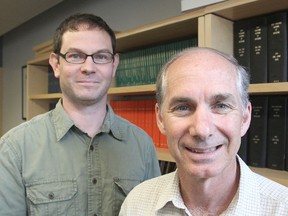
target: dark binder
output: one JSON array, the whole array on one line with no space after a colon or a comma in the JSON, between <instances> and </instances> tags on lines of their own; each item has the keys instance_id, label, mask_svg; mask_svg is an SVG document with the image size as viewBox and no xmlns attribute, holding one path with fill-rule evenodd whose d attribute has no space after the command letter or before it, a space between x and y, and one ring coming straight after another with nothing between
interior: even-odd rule
<instances>
[{"instance_id":1,"label":"dark binder","mask_svg":"<svg viewBox=\"0 0 288 216\"><path fill-rule=\"evenodd\" d=\"M249 72L250 70L250 21L249 19L245 19L243 20L235 21L234 24L233 33L234 37L233 41L234 45L234 56L242 67L243 65Z\"/></svg>"},{"instance_id":2,"label":"dark binder","mask_svg":"<svg viewBox=\"0 0 288 216\"><path fill-rule=\"evenodd\" d=\"M267 133L268 111L268 96L260 95L262 96L256 96L254 95L250 97L250 98L252 105L252 111L251 122L250 127L248 131L248 163L250 166L261 167L266 167L267 143Z\"/></svg>"},{"instance_id":3,"label":"dark binder","mask_svg":"<svg viewBox=\"0 0 288 216\"><path fill-rule=\"evenodd\" d=\"M267 17L268 37L268 82L287 82L287 12L279 12L270 15Z\"/></svg>"},{"instance_id":4,"label":"dark binder","mask_svg":"<svg viewBox=\"0 0 288 216\"><path fill-rule=\"evenodd\" d=\"M285 166L285 151L286 147L287 119L287 96L269 96L268 115L268 146L267 163L267 167L273 169L284 170Z\"/></svg>"},{"instance_id":5,"label":"dark binder","mask_svg":"<svg viewBox=\"0 0 288 216\"><path fill-rule=\"evenodd\" d=\"M264 16L260 16L258 17L252 18L250 21L250 40L251 44L250 51L250 67L251 79L251 83L266 83L268 82L268 78L267 69L268 68L267 63L267 18Z\"/></svg>"},{"instance_id":6,"label":"dark binder","mask_svg":"<svg viewBox=\"0 0 288 216\"><path fill-rule=\"evenodd\" d=\"M240 147L238 151L238 155L240 156L243 161L247 163L248 161L248 133L246 133L241 139L241 143Z\"/></svg>"}]
</instances>

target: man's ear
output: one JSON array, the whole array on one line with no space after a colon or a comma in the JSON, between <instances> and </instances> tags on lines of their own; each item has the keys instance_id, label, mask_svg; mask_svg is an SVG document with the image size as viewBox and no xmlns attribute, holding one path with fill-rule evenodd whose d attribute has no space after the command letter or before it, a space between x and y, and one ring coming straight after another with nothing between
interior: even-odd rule
<instances>
[{"instance_id":1,"label":"man's ear","mask_svg":"<svg viewBox=\"0 0 288 216\"><path fill-rule=\"evenodd\" d=\"M115 77L117 68L119 63L119 59L120 59L119 55L117 53L114 55L113 68L113 75L111 76Z\"/></svg>"},{"instance_id":2,"label":"man's ear","mask_svg":"<svg viewBox=\"0 0 288 216\"><path fill-rule=\"evenodd\" d=\"M59 78L60 74L59 69L59 58L57 54L53 53L51 53L49 59L49 63L51 66L54 72L54 76L57 78Z\"/></svg>"},{"instance_id":3,"label":"man's ear","mask_svg":"<svg viewBox=\"0 0 288 216\"><path fill-rule=\"evenodd\" d=\"M165 135L166 133L165 127L163 121L163 119L160 107L159 107L158 103L156 103L155 108L155 113L156 117L157 125L161 133Z\"/></svg>"},{"instance_id":4,"label":"man's ear","mask_svg":"<svg viewBox=\"0 0 288 216\"><path fill-rule=\"evenodd\" d=\"M245 110L245 113L243 113L243 117L241 129L241 136L244 136L249 128L251 120L252 108L252 106L250 102L249 102Z\"/></svg>"}]
</instances>

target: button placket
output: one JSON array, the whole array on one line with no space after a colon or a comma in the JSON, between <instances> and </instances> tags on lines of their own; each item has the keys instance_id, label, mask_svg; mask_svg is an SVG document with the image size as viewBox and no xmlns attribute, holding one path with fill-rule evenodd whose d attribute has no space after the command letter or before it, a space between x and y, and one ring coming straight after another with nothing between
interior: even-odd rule
<instances>
[{"instance_id":1,"label":"button placket","mask_svg":"<svg viewBox=\"0 0 288 216\"><path fill-rule=\"evenodd\" d=\"M89 214L93 215L95 214L96 215L100 214L101 216L101 212L102 204L101 199L98 199L102 196L101 183L101 167L99 157L100 159L99 151L99 147L97 141L97 136L95 136L92 140L91 138L88 148L88 159L87 163L88 167L88 176L89 180L88 187L88 210Z\"/></svg>"}]
</instances>

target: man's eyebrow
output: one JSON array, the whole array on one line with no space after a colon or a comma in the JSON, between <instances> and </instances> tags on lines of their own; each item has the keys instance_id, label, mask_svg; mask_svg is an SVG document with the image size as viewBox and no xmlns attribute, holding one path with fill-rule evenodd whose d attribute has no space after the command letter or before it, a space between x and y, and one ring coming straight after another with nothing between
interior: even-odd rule
<instances>
[{"instance_id":1,"label":"man's eyebrow","mask_svg":"<svg viewBox=\"0 0 288 216\"><path fill-rule=\"evenodd\" d=\"M191 98L187 97L176 96L176 97L171 98L169 105L172 105L176 103L185 103L190 102L190 104L193 100Z\"/></svg>"},{"instance_id":2,"label":"man's eyebrow","mask_svg":"<svg viewBox=\"0 0 288 216\"><path fill-rule=\"evenodd\" d=\"M235 98L233 94L227 93L221 94L223 93L218 93L220 94L216 94L211 97L211 100L216 101L224 101L228 99L234 101L235 101Z\"/></svg>"},{"instance_id":3,"label":"man's eyebrow","mask_svg":"<svg viewBox=\"0 0 288 216\"><path fill-rule=\"evenodd\" d=\"M72 52L70 51L74 52L73 51L77 52L86 53L81 49L72 47L70 48L69 48L67 52ZM95 52L92 54L101 53L110 53L114 54L108 49L100 49Z\"/></svg>"},{"instance_id":4,"label":"man's eyebrow","mask_svg":"<svg viewBox=\"0 0 288 216\"><path fill-rule=\"evenodd\" d=\"M217 93L208 98L208 100L212 103L219 102L228 100L234 103L236 100L234 95L230 93ZM182 96L174 96L176 97L172 97L169 103L169 106L172 106L178 103L186 103L193 104L196 102L193 99L193 98Z\"/></svg>"}]
</instances>

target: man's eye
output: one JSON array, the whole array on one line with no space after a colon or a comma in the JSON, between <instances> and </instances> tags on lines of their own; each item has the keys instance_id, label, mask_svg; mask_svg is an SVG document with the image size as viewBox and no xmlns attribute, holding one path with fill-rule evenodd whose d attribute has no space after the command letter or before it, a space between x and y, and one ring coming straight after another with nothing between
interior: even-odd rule
<instances>
[{"instance_id":1,"label":"man's eye","mask_svg":"<svg viewBox=\"0 0 288 216\"><path fill-rule=\"evenodd\" d=\"M226 113L230 112L233 108L231 105L223 103L218 103L220 104L216 104L213 108L214 111L218 113Z\"/></svg>"},{"instance_id":2,"label":"man's eye","mask_svg":"<svg viewBox=\"0 0 288 216\"><path fill-rule=\"evenodd\" d=\"M225 104L221 103L219 104L218 104L214 107L217 108L221 109L225 109L229 108L229 106Z\"/></svg>"},{"instance_id":3,"label":"man's eye","mask_svg":"<svg viewBox=\"0 0 288 216\"><path fill-rule=\"evenodd\" d=\"M182 113L180 114L186 113L191 111L191 107L187 105L178 105L174 107L170 110L174 113L180 113L178 114Z\"/></svg>"},{"instance_id":4,"label":"man's eye","mask_svg":"<svg viewBox=\"0 0 288 216\"><path fill-rule=\"evenodd\" d=\"M95 59L102 60L108 60L109 59L109 55L107 54L97 54L93 55L94 60Z\"/></svg>"},{"instance_id":5,"label":"man's eye","mask_svg":"<svg viewBox=\"0 0 288 216\"><path fill-rule=\"evenodd\" d=\"M83 59L83 54L79 53L69 53L67 56L67 58L72 59Z\"/></svg>"},{"instance_id":6,"label":"man's eye","mask_svg":"<svg viewBox=\"0 0 288 216\"><path fill-rule=\"evenodd\" d=\"M180 111L185 111L189 110L189 107L185 105L182 105L175 108Z\"/></svg>"}]
</instances>

